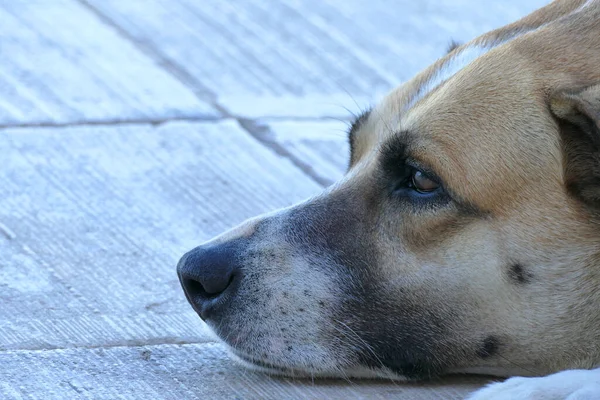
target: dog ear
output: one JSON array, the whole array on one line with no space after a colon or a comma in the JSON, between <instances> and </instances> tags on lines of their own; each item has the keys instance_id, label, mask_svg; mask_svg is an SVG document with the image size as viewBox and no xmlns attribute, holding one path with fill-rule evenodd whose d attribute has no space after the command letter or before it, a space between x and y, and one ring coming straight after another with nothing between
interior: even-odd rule
<instances>
[{"instance_id":1,"label":"dog ear","mask_svg":"<svg viewBox=\"0 0 600 400\"><path fill-rule=\"evenodd\" d=\"M551 111L558 121L560 130L565 163L565 179L568 191L588 205L600 210L600 85L596 85L577 92L557 92L551 97L550 104Z\"/></svg>"}]
</instances>

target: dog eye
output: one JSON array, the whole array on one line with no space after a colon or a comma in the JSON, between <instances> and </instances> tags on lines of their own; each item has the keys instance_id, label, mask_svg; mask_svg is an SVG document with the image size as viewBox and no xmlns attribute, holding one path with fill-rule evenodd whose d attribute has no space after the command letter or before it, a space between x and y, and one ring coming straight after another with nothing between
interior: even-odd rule
<instances>
[{"instance_id":1,"label":"dog eye","mask_svg":"<svg viewBox=\"0 0 600 400\"><path fill-rule=\"evenodd\" d=\"M436 174L420 167L409 160L402 163L394 163L394 169L388 168L388 179L392 180L392 185L389 187L394 198L411 204L420 208L444 204L451 200L442 183Z\"/></svg>"},{"instance_id":2,"label":"dog eye","mask_svg":"<svg viewBox=\"0 0 600 400\"><path fill-rule=\"evenodd\" d=\"M430 193L440 188L440 184L431 178L421 171L416 169L412 172L410 184L412 188L414 188L417 192L425 194Z\"/></svg>"}]
</instances>

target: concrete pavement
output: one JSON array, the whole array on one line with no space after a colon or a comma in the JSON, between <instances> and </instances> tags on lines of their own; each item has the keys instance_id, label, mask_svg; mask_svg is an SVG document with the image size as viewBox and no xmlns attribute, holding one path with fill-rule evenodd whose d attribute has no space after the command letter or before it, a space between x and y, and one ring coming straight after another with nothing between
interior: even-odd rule
<instances>
[{"instance_id":1,"label":"concrete pavement","mask_svg":"<svg viewBox=\"0 0 600 400\"><path fill-rule=\"evenodd\" d=\"M13 0L0 3L0 182L0 399L269 399L376 398L439 399L460 398L487 381L480 378L460 377L428 385L408 385L388 382L300 381L272 378L243 370L232 362L184 300L175 272L176 261L184 251L248 217L296 202L314 194L343 174L347 149L344 128L351 112L363 108L441 55L451 38L462 41L512 20L541 5L545 1L458 1L313 0L307 1L217 0Z\"/></svg>"}]
</instances>

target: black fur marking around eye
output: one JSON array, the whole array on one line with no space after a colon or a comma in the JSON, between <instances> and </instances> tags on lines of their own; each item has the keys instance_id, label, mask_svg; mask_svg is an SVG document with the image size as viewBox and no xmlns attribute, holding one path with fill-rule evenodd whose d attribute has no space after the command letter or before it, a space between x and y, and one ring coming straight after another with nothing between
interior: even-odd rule
<instances>
[{"instance_id":1,"label":"black fur marking around eye","mask_svg":"<svg viewBox=\"0 0 600 400\"><path fill-rule=\"evenodd\" d=\"M530 272L526 271L523 265L519 264L513 264L509 270L509 277L511 281L516 282L520 284L527 284L531 282L533 276Z\"/></svg>"},{"instance_id":2,"label":"black fur marking around eye","mask_svg":"<svg viewBox=\"0 0 600 400\"><path fill-rule=\"evenodd\" d=\"M418 170L426 173L429 177L438 182L443 186L443 195L438 200L438 205L446 204L451 200L455 203L460 213L466 216L478 218L485 218L489 214L467 199L461 197L450 187L445 184L436 172L431 169L428 165L412 158L410 152L410 148L415 136L412 132L406 131L397 132L381 146L379 157L379 184L382 188L394 186L389 183L402 183L410 178L411 172Z\"/></svg>"},{"instance_id":3,"label":"black fur marking around eye","mask_svg":"<svg viewBox=\"0 0 600 400\"><path fill-rule=\"evenodd\" d=\"M382 146L380 158L381 167L380 167L384 174L384 179L388 180L396 178L407 178L406 174L411 170L406 165L408 141L408 132L400 132Z\"/></svg>"},{"instance_id":4,"label":"black fur marking around eye","mask_svg":"<svg viewBox=\"0 0 600 400\"><path fill-rule=\"evenodd\" d=\"M496 337L492 336L488 336L483 342L482 346L477 350L477 355L482 358L487 358L494 355L498 352L499 346L500 345L499 341Z\"/></svg>"}]
</instances>

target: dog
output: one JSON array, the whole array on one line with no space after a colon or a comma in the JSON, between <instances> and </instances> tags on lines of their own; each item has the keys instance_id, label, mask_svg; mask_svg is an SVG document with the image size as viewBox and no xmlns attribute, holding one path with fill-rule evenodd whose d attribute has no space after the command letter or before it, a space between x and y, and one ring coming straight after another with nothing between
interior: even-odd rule
<instances>
[{"instance_id":1,"label":"dog","mask_svg":"<svg viewBox=\"0 0 600 400\"><path fill-rule=\"evenodd\" d=\"M187 299L199 315L245 365L256 370L281 375L422 380L450 373L487 374L511 378L476 391L471 399L600 399L600 0L557 0L518 21L459 46L356 118L349 131L351 152L348 171L342 179L317 196L299 204L254 218L185 254L178 263L178 274Z\"/></svg>"}]
</instances>

